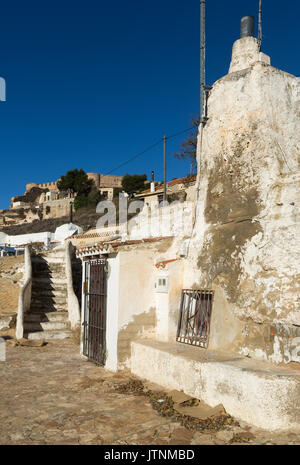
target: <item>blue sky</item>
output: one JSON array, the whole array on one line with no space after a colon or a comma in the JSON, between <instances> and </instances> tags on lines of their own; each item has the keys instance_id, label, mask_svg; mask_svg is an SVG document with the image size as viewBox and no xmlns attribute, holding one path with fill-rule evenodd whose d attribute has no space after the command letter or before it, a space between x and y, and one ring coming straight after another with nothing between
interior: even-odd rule
<instances>
[{"instance_id":1,"label":"blue sky","mask_svg":"<svg viewBox=\"0 0 300 465\"><path fill-rule=\"evenodd\" d=\"M120 164L154 143L165 134L172 134L188 127L191 115L199 112L199 0L140 0L105 2L101 0L43 0L15 0L10 2L2 2L0 20L0 74L7 82L7 102L0 102L0 147L2 174L0 189L0 208L8 208L11 196L23 194L27 182L45 182L55 180L69 169L82 168L86 171L108 173ZM251 14L257 17L258 0L207 0L207 83L211 84L227 72L230 61L232 44L239 36L239 22L242 15ZM263 0L263 51L271 56L272 64L293 74L300 75L298 32L299 28L300 6L297 2L282 3L278 0ZM157 180L163 179L163 149L161 145L113 173L118 175L144 173L150 177L153 169ZM171 154L177 150L184 136L168 140L168 179L186 175L190 169L188 163L174 159Z\"/></svg>"}]
</instances>

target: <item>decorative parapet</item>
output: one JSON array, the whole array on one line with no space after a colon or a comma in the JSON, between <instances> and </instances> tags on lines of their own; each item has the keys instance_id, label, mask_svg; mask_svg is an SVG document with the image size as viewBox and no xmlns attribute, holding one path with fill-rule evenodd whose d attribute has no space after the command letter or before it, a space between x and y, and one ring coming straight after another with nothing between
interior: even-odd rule
<instances>
[{"instance_id":1,"label":"decorative parapet","mask_svg":"<svg viewBox=\"0 0 300 465\"><path fill-rule=\"evenodd\" d=\"M30 309L31 300L32 282L32 271L31 254L31 250L29 246L25 246L24 257L25 266L24 277L24 284L21 289L19 297L16 330L16 339L20 339L23 338L24 332L24 316L26 312Z\"/></svg>"}]
</instances>

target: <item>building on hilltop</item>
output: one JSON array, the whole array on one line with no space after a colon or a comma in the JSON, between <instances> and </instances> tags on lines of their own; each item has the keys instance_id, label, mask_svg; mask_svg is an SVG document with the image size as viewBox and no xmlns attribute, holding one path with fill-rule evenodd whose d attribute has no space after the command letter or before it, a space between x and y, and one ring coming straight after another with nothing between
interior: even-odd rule
<instances>
[{"instance_id":1,"label":"building on hilltop","mask_svg":"<svg viewBox=\"0 0 300 465\"><path fill-rule=\"evenodd\" d=\"M59 180L43 183L30 183L26 184L26 189L24 195L12 197L9 211L3 213L0 219L0 224L7 225L21 224L34 221L42 216L43 219L58 218L69 215L70 207L70 202L74 197L73 193L65 191L59 191L57 185ZM102 175L98 173L87 173L89 179L93 179L97 188L101 194L103 198L110 200L114 197L115 190L121 188L123 176Z\"/></svg>"},{"instance_id":2,"label":"building on hilltop","mask_svg":"<svg viewBox=\"0 0 300 465\"><path fill-rule=\"evenodd\" d=\"M88 178L93 180L96 186L99 190L103 196L105 196L109 199L113 197L113 189L122 187L122 176L104 175L97 173L87 173ZM49 192L58 193L59 191L57 185L58 181L42 183L41 184L33 183L26 184L26 192L30 191L34 187L36 187L44 189L48 189Z\"/></svg>"}]
</instances>

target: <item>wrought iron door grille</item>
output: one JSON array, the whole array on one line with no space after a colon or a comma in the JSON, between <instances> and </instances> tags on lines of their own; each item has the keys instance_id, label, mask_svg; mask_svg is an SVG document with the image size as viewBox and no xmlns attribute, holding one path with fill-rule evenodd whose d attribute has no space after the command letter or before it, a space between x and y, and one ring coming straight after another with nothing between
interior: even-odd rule
<instances>
[{"instance_id":1,"label":"wrought iron door grille","mask_svg":"<svg viewBox=\"0 0 300 465\"><path fill-rule=\"evenodd\" d=\"M85 262L86 272L85 270L86 281L84 285L85 300L84 319L83 324L84 328L83 335L83 355L99 364L104 365L106 353L106 301L107 297L106 282L106 271L107 263L105 259L95 259Z\"/></svg>"},{"instance_id":2,"label":"wrought iron door grille","mask_svg":"<svg viewBox=\"0 0 300 465\"><path fill-rule=\"evenodd\" d=\"M210 322L212 309L213 297L214 294L212 290L194 290L185 289L182 292L180 309L176 341L183 343L202 347L203 348L207 348L208 344L210 327Z\"/></svg>"}]
</instances>

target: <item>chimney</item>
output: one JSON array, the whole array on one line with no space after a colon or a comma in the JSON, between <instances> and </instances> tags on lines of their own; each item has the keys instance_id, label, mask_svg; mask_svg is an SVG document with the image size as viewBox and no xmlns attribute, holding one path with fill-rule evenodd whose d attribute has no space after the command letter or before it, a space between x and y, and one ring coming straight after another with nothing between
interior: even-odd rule
<instances>
[{"instance_id":1,"label":"chimney","mask_svg":"<svg viewBox=\"0 0 300 465\"><path fill-rule=\"evenodd\" d=\"M151 193L154 193L155 192L155 188L154 175L154 171L152 171L151 174L152 182L151 180L150 189Z\"/></svg>"},{"instance_id":2,"label":"chimney","mask_svg":"<svg viewBox=\"0 0 300 465\"><path fill-rule=\"evenodd\" d=\"M241 18L240 27L240 38L249 37L253 37L254 35L254 17L252 16L245 16Z\"/></svg>"},{"instance_id":3,"label":"chimney","mask_svg":"<svg viewBox=\"0 0 300 465\"><path fill-rule=\"evenodd\" d=\"M254 16L245 16L241 18L240 27L240 39L236 40L233 46L232 53L232 57L229 72L230 73L243 70L249 68L255 64L255 63L260 62L269 65L271 64L270 57L261 52L260 51L260 47L258 39L254 37Z\"/></svg>"}]
</instances>

